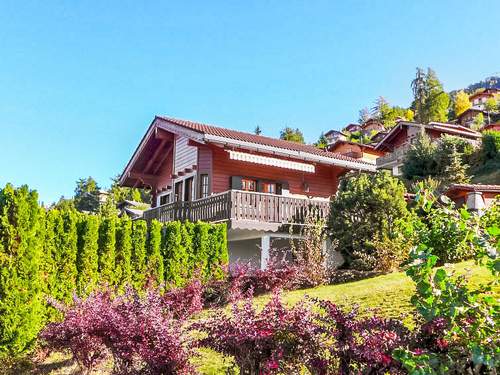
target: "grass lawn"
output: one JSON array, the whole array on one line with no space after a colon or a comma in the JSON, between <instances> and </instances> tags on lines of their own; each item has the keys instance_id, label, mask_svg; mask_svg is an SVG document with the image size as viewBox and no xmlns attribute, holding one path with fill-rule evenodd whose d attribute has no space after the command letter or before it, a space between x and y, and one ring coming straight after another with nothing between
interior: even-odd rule
<instances>
[{"instance_id":1,"label":"grass lawn","mask_svg":"<svg viewBox=\"0 0 500 375\"><path fill-rule=\"evenodd\" d=\"M398 317L405 316L404 321L411 327L413 310L409 300L414 290L413 282L403 273L399 272L345 284L322 286L310 289L287 292L283 294L283 300L288 304L293 305L302 299L305 295L321 299L333 301L347 309L355 305L359 305L361 312L365 314L372 313L367 309L375 309L379 315L386 317ZM226 358L212 351L203 349L198 357L192 360L202 374L224 374L228 368L232 367L231 358ZM40 365L35 373L56 375L69 374L77 374L75 365L67 362L68 357L55 353ZM453 270L458 274L464 274L468 275L471 287L493 280L488 270L479 267L468 261L447 266L448 269ZM269 298L268 294L255 299L256 306L262 307ZM497 287L494 292L496 297L500 297L500 287ZM57 366L55 362L60 362L62 366ZM102 371L96 373L107 373Z\"/></svg>"}]
</instances>

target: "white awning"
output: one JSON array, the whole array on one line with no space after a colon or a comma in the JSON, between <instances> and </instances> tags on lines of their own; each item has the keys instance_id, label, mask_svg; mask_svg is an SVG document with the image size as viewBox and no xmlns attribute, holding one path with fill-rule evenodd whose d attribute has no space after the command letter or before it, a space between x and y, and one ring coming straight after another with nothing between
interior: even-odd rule
<instances>
[{"instance_id":1,"label":"white awning","mask_svg":"<svg viewBox=\"0 0 500 375\"><path fill-rule=\"evenodd\" d=\"M270 166L288 169L301 171L311 173L315 173L315 166L311 164L285 160L276 158L235 151L228 150L231 160L237 160L252 163Z\"/></svg>"}]
</instances>

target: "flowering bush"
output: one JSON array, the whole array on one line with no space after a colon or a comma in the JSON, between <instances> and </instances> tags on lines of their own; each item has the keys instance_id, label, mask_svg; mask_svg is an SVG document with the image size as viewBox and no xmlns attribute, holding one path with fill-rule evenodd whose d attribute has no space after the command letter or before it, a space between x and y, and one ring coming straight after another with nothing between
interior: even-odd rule
<instances>
[{"instance_id":1,"label":"flowering bush","mask_svg":"<svg viewBox=\"0 0 500 375\"><path fill-rule=\"evenodd\" d=\"M114 373L123 374L141 371L153 374L188 374L192 369L188 361L192 349L192 345L183 326L183 321L174 318L174 313L165 307L165 300L157 293L151 291L141 298L135 293L129 290L123 296L113 296L111 292L96 292L84 300L75 298L74 305L65 309L65 317L62 322L49 324L41 333L41 337L46 347L52 350L69 350L80 365L89 370L110 357L113 359Z\"/></svg>"},{"instance_id":2,"label":"flowering bush","mask_svg":"<svg viewBox=\"0 0 500 375\"><path fill-rule=\"evenodd\" d=\"M187 286L180 288L175 288L168 291L163 295L162 300L165 306L173 315L177 319L187 319L192 315L202 310L204 306L203 297L203 293L204 287L198 279L193 279Z\"/></svg>"}]
</instances>

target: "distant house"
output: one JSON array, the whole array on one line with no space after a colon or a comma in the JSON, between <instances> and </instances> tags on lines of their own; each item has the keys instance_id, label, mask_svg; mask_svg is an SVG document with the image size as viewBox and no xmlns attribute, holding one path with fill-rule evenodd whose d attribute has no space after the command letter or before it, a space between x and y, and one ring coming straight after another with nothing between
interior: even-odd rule
<instances>
[{"instance_id":1,"label":"distant house","mask_svg":"<svg viewBox=\"0 0 500 375\"><path fill-rule=\"evenodd\" d=\"M500 121L498 122L483 126L481 130L481 132L488 131L500 131Z\"/></svg>"},{"instance_id":2,"label":"distant house","mask_svg":"<svg viewBox=\"0 0 500 375\"><path fill-rule=\"evenodd\" d=\"M382 131L386 131L384 126L381 122L374 118L370 118L361 125L363 131L369 133L374 131L378 132Z\"/></svg>"},{"instance_id":3,"label":"distant house","mask_svg":"<svg viewBox=\"0 0 500 375\"><path fill-rule=\"evenodd\" d=\"M343 130L347 132L351 133L355 132L360 131L362 130L362 126L359 124L352 123L345 126Z\"/></svg>"},{"instance_id":4,"label":"distant house","mask_svg":"<svg viewBox=\"0 0 500 375\"><path fill-rule=\"evenodd\" d=\"M254 262L258 266L265 268L269 259L271 247L281 248L289 244L290 236L287 226L302 223L305 215L312 210L324 217L328 214L330 197L336 193L339 177L349 170L375 171L375 166L364 161L336 153L321 150L315 147L195 122L166 117L156 116L121 175L120 184L124 186L151 189L153 207L145 211L143 216L146 220L157 219L161 221L182 220L216 222L225 222L228 226L228 241L231 261L242 260Z\"/></svg>"},{"instance_id":5,"label":"distant house","mask_svg":"<svg viewBox=\"0 0 500 375\"><path fill-rule=\"evenodd\" d=\"M497 95L500 94L500 90L499 90L495 88L486 88L486 89L476 92L469 96L469 101L471 102L472 108L477 109L484 110L485 108L485 103L486 103L488 99L493 98Z\"/></svg>"},{"instance_id":6,"label":"distant house","mask_svg":"<svg viewBox=\"0 0 500 375\"><path fill-rule=\"evenodd\" d=\"M481 212L491 206L495 200L500 194L500 185L465 184L452 184L447 189L444 194L450 198L459 207L465 206L469 210Z\"/></svg>"},{"instance_id":7,"label":"distant house","mask_svg":"<svg viewBox=\"0 0 500 375\"><path fill-rule=\"evenodd\" d=\"M471 128L472 125L475 119L479 114L483 114L484 118L487 118L487 112L483 109L471 107L459 115L456 120L459 125L469 128Z\"/></svg>"},{"instance_id":8,"label":"distant house","mask_svg":"<svg viewBox=\"0 0 500 375\"><path fill-rule=\"evenodd\" d=\"M394 175L398 176L402 174L401 169L406 153L419 136L420 134L425 133L434 141L438 141L445 134L459 137L467 140L472 144L477 145L481 139L481 134L468 128L455 124L436 123L422 124L405 121L400 121L395 127L391 129L379 143L375 146L375 150L387 153L377 159L376 164L378 169L390 169Z\"/></svg>"},{"instance_id":9,"label":"distant house","mask_svg":"<svg viewBox=\"0 0 500 375\"><path fill-rule=\"evenodd\" d=\"M144 211L150 208L150 205L146 203L129 200L123 200L122 202L118 202L116 206L119 212L119 216L127 215L132 219L138 219L143 217Z\"/></svg>"},{"instance_id":10,"label":"distant house","mask_svg":"<svg viewBox=\"0 0 500 375\"><path fill-rule=\"evenodd\" d=\"M343 132L335 130L330 130L324 134L326 138L329 145L334 143L338 141L339 140L346 140L347 138L345 134Z\"/></svg>"},{"instance_id":11,"label":"distant house","mask_svg":"<svg viewBox=\"0 0 500 375\"><path fill-rule=\"evenodd\" d=\"M328 146L328 151L340 154L357 159L362 160L371 164L376 164L376 159L379 157L384 155L386 153L384 151L376 150L375 145L369 144L364 144L356 143L344 140L339 140L334 143Z\"/></svg>"}]
</instances>

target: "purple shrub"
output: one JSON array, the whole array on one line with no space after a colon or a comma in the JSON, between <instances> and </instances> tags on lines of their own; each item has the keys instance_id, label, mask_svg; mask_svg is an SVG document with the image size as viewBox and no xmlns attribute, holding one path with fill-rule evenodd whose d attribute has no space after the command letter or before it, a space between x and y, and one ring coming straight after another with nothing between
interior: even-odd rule
<instances>
[{"instance_id":1,"label":"purple shrub","mask_svg":"<svg viewBox=\"0 0 500 375\"><path fill-rule=\"evenodd\" d=\"M227 355L232 355L239 366L242 374L268 374L282 372L289 373L300 368L302 364L316 360L320 351L317 332L318 328L314 321L315 315L305 303L299 304L292 308L287 308L282 304L279 294L275 293L270 301L260 313L253 308L251 296L241 303L233 303L232 314L218 314L193 326L196 329L206 333L206 338L199 343Z\"/></svg>"},{"instance_id":2,"label":"purple shrub","mask_svg":"<svg viewBox=\"0 0 500 375\"><path fill-rule=\"evenodd\" d=\"M202 310L204 306L203 296L204 292L204 287L198 279L193 280L187 285L181 288L172 289L165 293L162 298L166 308L170 310L175 318L180 319L187 319L192 315Z\"/></svg>"},{"instance_id":3,"label":"purple shrub","mask_svg":"<svg viewBox=\"0 0 500 375\"><path fill-rule=\"evenodd\" d=\"M94 293L85 299L75 299L74 305L65 310L65 317L62 322L49 324L41 333L41 337L48 350L69 350L80 364L89 370L112 356L115 373L124 374L139 371L154 374L184 374L192 371L188 361L192 346L183 327L183 321L174 318L174 313L165 307L165 302L159 294L151 291L141 298L129 290L125 295L113 297L110 291Z\"/></svg>"}]
</instances>

